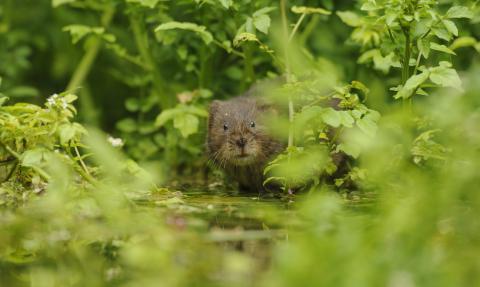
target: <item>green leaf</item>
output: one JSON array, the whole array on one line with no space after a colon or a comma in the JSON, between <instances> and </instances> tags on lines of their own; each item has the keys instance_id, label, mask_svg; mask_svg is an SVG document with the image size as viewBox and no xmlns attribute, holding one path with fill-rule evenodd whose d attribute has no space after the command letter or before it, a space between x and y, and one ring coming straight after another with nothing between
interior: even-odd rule
<instances>
[{"instance_id":1,"label":"green leaf","mask_svg":"<svg viewBox=\"0 0 480 287\"><path fill-rule=\"evenodd\" d=\"M470 19L474 17L474 14L472 10L467 7L463 6L453 6L447 11L446 16L448 18L468 18Z\"/></svg>"},{"instance_id":2,"label":"green leaf","mask_svg":"<svg viewBox=\"0 0 480 287\"><path fill-rule=\"evenodd\" d=\"M264 14L261 15L253 18L253 23L256 29L257 29L263 33L268 35L268 31L270 26L271 20L269 16Z\"/></svg>"},{"instance_id":3,"label":"green leaf","mask_svg":"<svg viewBox=\"0 0 480 287\"><path fill-rule=\"evenodd\" d=\"M338 150L342 151L348 155L352 156L354 158L358 158L361 152L361 150L360 146L353 144L355 143L349 142L345 142L340 144L339 144L337 148Z\"/></svg>"},{"instance_id":4,"label":"green leaf","mask_svg":"<svg viewBox=\"0 0 480 287\"><path fill-rule=\"evenodd\" d=\"M213 41L213 37L211 33L207 30L205 26L198 25L194 23L186 22L182 22L173 21L165 23L164 23L156 27L155 32L159 32L164 31L176 29L185 30L194 32L200 36L205 43L205 44L209 44Z\"/></svg>"},{"instance_id":5,"label":"green leaf","mask_svg":"<svg viewBox=\"0 0 480 287\"><path fill-rule=\"evenodd\" d=\"M283 177L268 177L267 179L263 181L262 185L265 186L270 183L273 182L284 182L285 180L285 178Z\"/></svg>"},{"instance_id":6,"label":"green leaf","mask_svg":"<svg viewBox=\"0 0 480 287\"><path fill-rule=\"evenodd\" d=\"M417 88L416 94L419 95L425 96L429 96L429 94L424 90L420 88L418 90Z\"/></svg>"},{"instance_id":7,"label":"green leaf","mask_svg":"<svg viewBox=\"0 0 480 287\"><path fill-rule=\"evenodd\" d=\"M350 26L354 27L358 27L362 25L363 23L363 19L362 21L361 17L354 13L349 11L338 11L337 14L344 23Z\"/></svg>"},{"instance_id":8,"label":"green leaf","mask_svg":"<svg viewBox=\"0 0 480 287\"><path fill-rule=\"evenodd\" d=\"M184 107L184 111L197 116L202 117L208 117L208 112L204 109L206 108L194 106L193 105L191 106L186 106Z\"/></svg>"},{"instance_id":9,"label":"green leaf","mask_svg":"<svg viewBox=\"0 0 480 287\"><path fill-rule=\"evenodd\" d=\"M137 124L135 120L131 118L126 118L121 120L116 123L116 127L121 131L129 133L133 132L137 130Z\"/></svg>"},{"instance_id":10,"label":"green leaf","mask_svg":"<svg viewBox=\"0 0 480 287\"><path fill-rule=\"evenodd\" d=\"M160 1L161 0L126 0L128 4L129 3L135 3L140 5L141 6L149 8L155 8L156 6Z\"/></svg>"},{"instance_id":11,"label":"green leaf","mask_svg":"<svg viewBox=\"0 0 480 287\"><path fill-rule=\"evenodd\" d=\"M375 0L367 0L369 1L365 3L361 6L361 10L366 11L374 11L379 9L379 6L378 8Z\"/></svg>"},{"instance_id":12,"label":"green leaf","mask_svg":"<svg viewBox=\"0 0 480 287\"><path fill-rule=\"evenodd\" d=\"M253 17L256 17L262 15L267 14L271 12L276 10L278 8L271 6L267 7L265 7L260 9L253 13Z\"/></svg>"},{"instance_id":13,"label":"green leaf","mask_svg":"<svg viewBox=\"0 0 480 287\"><path fill-rule=\"evenodd\" d=\"M246 21L245 22L245 32L255 34L255 28L253 22L253 18L251 17L247 17Z\"/></svg>"},{"instance_id":14,"label":"green leaf","mask_svg":"<svg viewBox=\"0 0 480 287\"><path fill-rule=\"evenodd\" d=\"M33 167L38 166L41 164L44 157L45 150L42 148L35 148L37 149L28 150L22 154L21 161L22 166L29 167Z\"/></svg>"},{"instance_id":15,"label":"green leaf","mask_svg":"<svg viewBox=\"0 0 480 287\"><path fill-rule=\"evenodd\" d=\"M8 97L2 96L4 97L0 97L0 107L4 105L9 99Z\"/></svg>"},{"instance_id":16,"label":"green leaf","mask_svg":"<svg viewBox=\"0 0 480 287\"><path fill-rule=\"evenodd\" d=\"M430 48L434 50L450 54L455 55L456 55L456 53L444 45L436 44L438 43L431 42L430 44Z\"/></svg>"},{"instance_id":17,"label":"green leaf","mask_svg":"<svg viewBox=\"0 0 480 287\"><path fill-rule=\"evenodd\" d=\"M369 109L367 114L363 117L366 118L367 118L375 122L376 122L381 118L381 114L377 111Z\"/></svg>"},{"instance_id":18,"label":"green leaf","mask_svg":"<svg viewBox=\"0 0 480 287\"><path fill-rule=\"evenodd\" d=\"M377 124L372 120L369 118L365 117L360 119L356 121L356 123L360 130L369 136L372 137L376 134L377 128Z\"/></svg>"},{"instance_id":19,"label":"green leaf","mask_svg":"<svg viewBox=\"0 0 480 287\"><path fill-rule=\"evenodd\" d=\"M139 110L141 105L139 99L134 97L130 98L128 98L125 102L125 106L127 110L131 112L135 112Z\"/></svg>"},{"instance_id":20,"label":"green leaf","mask_svg":"<svg viewBox=\"0 0 480 287\"><path fill-rule=\"evenodd\" d=\"M449 20L442 20L442 22L447 30L452 34L455 36L458 36L458 29L456 25L453 21Z\"/></svg>"},{"instance_id":21,"label":"green leaf","mask_svg":"<svg viewBox=\"0 0 480 287\"><path fill-rule=\"evenodd\" d=\"M313 7L299 6L293 6L291 9L293 13L300 14L314 14L331 15L331 12L322 8Z\"/></svg>"},{"instance_id":22,"label":"green leaf","mask_svg":"<svg viewBox=\"0 0 480 287\"><path fill-rule=\"evenodd\" d=\"M173 119L179 112L179 110L177 109L169 109L162 111L157 117L155 122L155 126L160 127L164 125L165 125L165 123Z\"/></svg>"},{"instance_id":23,"label":"green leaf","mask_svg":"<svg viewBox=\"0 0 480 287\"><path fill-rule=\"evenodd\" d=\"M413 94L413 92L423 84L429 77L429 71L427 70L419 74L413 76L408 79L404 86L400 88L400 89L394 97L395 99L399 99L401 98L406 99L410 98Z\"/></svg>"},{"instance_id":24,"label":"green leaf","mask_svg":"<svg viewBox=\"0 0 480 287\"><path fill-rule=\"evenodd\" d=\"M429 41L424 39L418 39L417 42L417 46L420 52L426 60L427 59L428 59L430 52L430 50Z\"/></svg>"},{"instance_id":25,"label":"green leaf","mask_svg":"<svg viewBox=\"0 0 480 287\"><path fill-rule=\"evenodd\" d=\"M233 41L234 46L238 46L243 42L259 42L259 41L255 34L245 32L237 34Z\"/></svg>"},{"instance_id":26,"label":"green leaf","mask_svg":"<svg viewBox=\"0 0 480 287\"><path fill-rule=\"evenodd\" d=\"M465 47L471 47L475 46L477 42L475 38L466 36L467 37L462 37L458 38L450 45L449 49L454 50Z\"/></svg>"},{"instance_id":27,"label":"green leaf","mask_svg":"<svg viewBox=\"0 0 480 287\"><path fill-rule=\"evenodd\" d=\"M446 41L450 41L452 39L452 35L449 31L442 27L440 28L433 28L432 30L435 35L439 38Z\"/></svg>"},{"instance_id":28,"label":"green leaf","mask_svg":"<svg viewBox=\"0 0 480 287\"><path fill-rule=\"evenodd\" d=\"M321 116L322 116L322 120L327 124L333 127L339 127L342 121L342 119L338 111L337 111L332 108L325 108L323 112Z\"/></svg>"},{"instance_id":29,"label":"green leaf","mask_svg":"<svg viewBox=\"0 0 480 287\"><path fill-rule=\"evenodd\" d=\"M379 53L377 54L373 57L374 65L375 69L379 70L385 73L385 74L389 72L391 67L396 65L396 64L394 60L395 55L392 51L390 54L384 57Z\"/></svg>"},{"instance_id":30,"label":"green leaf","mask_svg":"<svg viewBox=\"0 0 480 287\"><path fill-rule=\"evenodd\" d=\"M351 88L356 89L363 92L365 95L369 94L370 91L362 82L358 81L352 81L351 84Z\"/></svg>"},{"instance_id":31,"label":"green leaf","mask_svg":"<svg viewBox=\"0 0 480 287\"><path fill-rule=\"evenodd\" d=\"M59 6L71 3L76 1L78 0L52 0L52 6L55 8Z\"/></svg>"},{"instance_id":32,"label":"green leaf","mask_svg":"<svg viewBox=\"0 0 480 287\"><path fill-rule=\"evenodd\" d=\"M449 87L454 88L458 90L462 90L462 82L455 69L450 68L450 67L448 62L442 62L439 67L435 67L430 69L430 80L434 83L442 87Z\"/></svg>"},{"instance_id":33,"label":"green leaf","mask_svg":"<svg viewBox=\"0 0 480 287\"><path fill-rule=\"evenodd\" d=\"M219 1L221 4L225 9L229 9L233 4L233 0L219 0Z\"/></svg>"},{"instance_id":34,"label":"green leaf","mask_svg":"<svg viewBox=\"0 0 480 287\"><path fill-rule=\"evenodd\" d=\"M391 12L387 12L385 16L385 21L388 26L391 26L398 17L398 14L396 13Z\"/></svg>"},{"instance_id":35,"label":"green leaf","mask_svg":"<svg viewBox=\"0 0 480 287\"><path fill-rule=\"evenodd\" d=\"M429 75L428 71L425 71L421 73L413 76L408 79L404 87L403 88L405 89L412 90L417 88L427 80Z\"/></svg>"},{"instance_id":36,"label":"green leaf","mask_svg":"<svg viewBox=\"0 0 480 287\"><path fill-rule=\"evenodd\" d=\"M102 35L105 33L105 29L102 27L92 27L84 25L67 25L69 26L65 26L62 30L70 33L70 34L72 38L72 43L75 44L79 42L81 40L86 36L90 34Z\"/></svg>"},{"instance_id":37,"label":"green leaf","mask_svg":"<svg viewBox=\"0 0 480 287\"><path fill-rule=\"evenodd\" d=\"M69 104L70 104L77 100L79 98L74 94L68 94L62 93L61 96L64 101Z\"/></svg>"},{"instance_id":38,"label":"green leaf","mask_svg":"<svg viewBox=\"0 0 480 287\"><path fill-rule=\"evenodd\" d=\"M373 49L365 52L361 55L360 56L358 60L358 63L362 64L366 63L370 61L375 57L378 55L382 56L381 55L380 51L377 49Z\"/></svg>"},{"instance_id":39,"label":"green leaf","mask_svg":"<svg viewBox=\"0 0 480 287\"><path fill-rule=\"evenodd\" d=\"M60 143L63 145L65 145L75 136L76 132L76 131L72 124L68 123L69 124L63 124L59 126L58 130L58 134L60 139Z\"/></svg>"},{"instance_id":40,"label":"green leaf","mask_svg":"<svg viewBox=\"0 0 480 287\"><path fill-rule=\"evenodd\" d=\"M338 112L340 116L340 121L342 125L348 128L354 127L353 126L354 122L355 122L353 117L351 116L350 112L346 111L342 111Z\"/></svg>"},{"instance_id":41,"label":"green leaf","mask_svg":"<svg viewBox=\"0 0 480 287\"><path fill-rule=\"evenodd\" d=\"M196 133L198 130L199 120L196 116L189 114L178 114L174 119L174 127L178 129L183 137L186 138L190 135Z\"/></svg>"}]
</instances>

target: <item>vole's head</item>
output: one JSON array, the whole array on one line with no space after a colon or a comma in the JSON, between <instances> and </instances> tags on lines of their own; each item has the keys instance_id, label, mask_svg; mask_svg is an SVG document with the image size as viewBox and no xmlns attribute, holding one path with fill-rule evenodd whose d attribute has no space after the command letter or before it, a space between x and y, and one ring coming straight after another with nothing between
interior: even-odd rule
<instances>
[{"instance_id":1,"label":"vole's head","mask_svg":"<svg viewBox=\"0 0 480 287\"><path fill-rule=\"evenodd\" d=\"M264 113L264 107L258 104L255 100L248 98L238 98L228 101L213 101L210 107L208 127L208 147L210 155L213 161L221 166L229 165L238 166L243 166L252 164L264 160L266 156L266 145L268 145L268 137L265 132L265 128L262 123L261 117Z\"/></svg>"}]
</instances>

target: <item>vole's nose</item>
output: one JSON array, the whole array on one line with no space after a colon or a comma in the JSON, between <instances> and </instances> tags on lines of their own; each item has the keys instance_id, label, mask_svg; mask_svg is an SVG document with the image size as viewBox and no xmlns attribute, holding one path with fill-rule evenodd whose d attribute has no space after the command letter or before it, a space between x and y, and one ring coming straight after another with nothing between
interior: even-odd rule
<instances>
[{"instance_id":1,"label":"vole's nose","mask_svg":"<svg viewBox=\"0 0 480 287\"><path fill-rule=\"evenodd\" d=\"M246 139L242 137L236 141L237 147L238 145L241 149L242 148L244 147L246 143Z\"/></svg>"}]
</instances>

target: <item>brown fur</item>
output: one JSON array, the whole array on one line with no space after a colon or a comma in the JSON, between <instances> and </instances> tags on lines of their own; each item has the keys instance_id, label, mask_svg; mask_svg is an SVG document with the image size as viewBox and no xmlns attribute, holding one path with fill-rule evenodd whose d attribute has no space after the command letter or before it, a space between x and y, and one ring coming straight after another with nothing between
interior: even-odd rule
<instances>
[{"instance_id":1,"label":"brown fur","mask_svg":"<svg viewBox=\"0 0 480 287\"><path fill-rule=\"evenodd\" d=\"M252 191L259 191L263 190L263 171L265 164L283 149L283 145L269 136L262 118L272 110L257 99L250 97L238 97L227 101L213 101L210 107L208 124L207 147L208 154L213 163L225 170L228 175L236 180L239 184L241 189L246 189ZM224 127L226 124L226 131Z\"/></svg>"}]
</instances>

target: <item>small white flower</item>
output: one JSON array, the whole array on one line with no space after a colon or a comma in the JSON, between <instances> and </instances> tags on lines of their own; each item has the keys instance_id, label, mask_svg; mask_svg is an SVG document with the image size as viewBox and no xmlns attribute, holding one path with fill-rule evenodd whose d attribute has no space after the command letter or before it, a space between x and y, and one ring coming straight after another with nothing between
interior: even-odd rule
<instances>
[{"instance_id":1,"label":"small white flower","mask_svg":"<svg viewBox=\"0 0 480 287\"><path fill-rule=\"evenodd\" d=\"M63 109L67 109L68 105L67 101L63 98L61 100L61 104Z\"/></svg>"},{"instance_id":2,"label":"small white flower","mask_svg":"<svg viewBox=\"0 0 480 287\"><path fill-rule=\"evenodd\" d=\"M54 94L47 99L47 104L48 106L52 106L56 104L56 100L59 96L59 95L55 93L56 94Z\"/></svg>"},{"instance_id":3,"label":"small white flower","mask_svg":"<svg viewBox=\"0 0 480 287\"><path fill-rule=\"evenodd\" d=\"M107 139L110 144L114 147L122 147L124 144L123 140L120 138L115 138L111 136L110 137L109 135Z\"/></svg>"}]
</instances>

